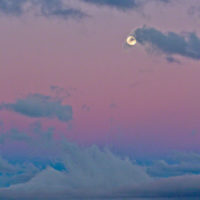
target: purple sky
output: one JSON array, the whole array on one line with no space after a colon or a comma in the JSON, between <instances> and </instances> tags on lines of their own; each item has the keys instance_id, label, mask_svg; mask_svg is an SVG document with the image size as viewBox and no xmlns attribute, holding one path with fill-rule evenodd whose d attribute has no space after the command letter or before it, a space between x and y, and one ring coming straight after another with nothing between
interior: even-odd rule
<instances>
[{"instance_id":1,"label":"purple sky","mask_svg":"<svg viewBox=\"0 0 200 200\"><path fill-rule=\"evenodd\" d=\"M42 127L39 132L46 131L50 128L54 128L53 142L63 138L81 145L93 145L109 147L120 154L142 158L148 158L161 157L174 151L183 152L200 152L200 146L200 105L199 80L200 68L200 30L199 26L200 12L200 4L198 0L182 0L164 1L160 0L124 1L67 0L63 1L57 0L48 1L42 0L28 2L12 0L9 5L7 0L0 0L0 25L1 29L0 46L0 114L1 126L0 151L2 155L16 161L18 155L21 158L36 155L31 151L35 148L29 144L24 144L25 136L16 136L13 128L29 137L35 137L33 129L38 125ZM125 39L130 34L135 34L138 43L133 47L125 47ZM39 149L37 153L46 156L46 149ZM39 142L40 137L34 139ZM61 153L51 151L57 155Z\"/></svg>"},{"instance_id":2,"label":"purple sky","mask_svg":"<svg viewBox=\"0 0 200 200\"><path fill-rule=\"evenodd\" d=\"M0 42L1 46L0 61L1 68L0 79L1 83L0 94L1 103L13 102L31 93L37 93L56 96L50 90L50 86L58 86L66 91L61 91L60 96L65 96L65 92L69 92L71 96L63 99L63 103L73 106L73 118L70 133L66 129L66 124L56 124L56 128L76 141L90 143L106 143L109 137L109 143L121 143L121 146L129 146L131 150L137 144L146 151L157 150L161 151L170 148L182 150L186 149L199 150L199 117L200 109L199 105L200 97L198 93L200 80L198 75L200 72L199 61L179 55L175 56L179 63L166 62L165 55L157 51L151 52L145 50L144 46L137 44L133 49L124 49L123 44L128 34L132 31L145 25L155 28L163 33L172 32L179 34L186 32L194 32L198 35L200 31L197 15L189 15L188 11L196 2L185 1L184 5L178 2L168 3L153 2L133 10L123 12L105 7L97 7L92 5L79 3L72 6L81 7L86 12L91 16L77 20L72 18L67 20L53 17L46 18L27 14L20 17L2 16L0 20L1 28L1 35ZM25 124L21 122L22 116L12 113L2 112L0 118L11 128L14 124L24 129L30 121ZM90 109L81 109L85 105ZM197 134L193 135L194 130ZM38 119L30 119L34 121Z\"/></svg>"}]
</instances>

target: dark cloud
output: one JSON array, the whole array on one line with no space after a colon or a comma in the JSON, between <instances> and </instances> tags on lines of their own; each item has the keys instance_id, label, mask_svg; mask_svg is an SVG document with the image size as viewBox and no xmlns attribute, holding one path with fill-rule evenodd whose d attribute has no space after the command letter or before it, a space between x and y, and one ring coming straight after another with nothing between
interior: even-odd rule
<instances>
[{"instance_id":1,"label":"dark cloud","mask_svg":"<svg viewBox=\"0 0 200 200\"><path fill-rule=\"evenodd\" d=\"M66 19L70 17L77 18L81 18L87 15L81 11L81 10L73 8L70 7L65 5L62 0L29 0L0 0L0 13L3 14L9 15L20 16L30 11L36 11L37 9L37 14L42 16L49 17L55 17L62 18Z\"/></svg>"},{"instance_id":2,"label":"dark cloud","mask_svg":"<svg viewBox=\"0 0 200 200\"><path fill-rule=\"evenodd\" d=\"M171 63L175 63L180 64L180 61L179 60L174 58L175 57L169 56L166 57L167 62Z\"/></svg>"},{"instance_id":3,"label":"dark cloud","mask_svg":"<svg viewBox=\"0 0 200 200\"><path fill-rule=\"evenodd\" d=\"M131 9L138 6L138 4L139 4L137 0L122 0L124 1L120 0L82 0L88 3L92 3L93 4L107 6L114 7L119 9L128 10L126 9Z\"/></svg>"},{"instance_id":4,"label":"dark cloud","mask_svg":"<svg viewBox=\"0 0 200 200\"><path fill-rule=\"evenodd\" d=\"M170 56L179 55L185 57L191 58L196 60L200 60L200 39L195 33L191 33L179 34L172 32L164 33L154 28L144 26L141 28L136 29L134 33L133 34L141 45L150 45L150 46L153 50L161 52L166 55L169 59L167 60L173 62L174 60L175 59Z\"/></svg>"},{"instance_id":5,"label":"dark cloud","mask_svg":"<svg viewBox=\"0 0 200 200\"><path fill-rule=\"evenodd\" d=\"M174 164L170 164L163 160L161 161L156 161L154 165L148 168L147 172L152 176L158 177L162 177L179 176L189 174L200 174L200 161L199 163L187 162L182 161L182 162Z\"/></svg>"},{"instance_id":6,"label":"dark cloud","mask_svg":"<svg viewBox=\"0 0 200 200\"><path fill-rule=\"evenodd\" d=\"M30 95L23 99L19 99L14 103L1 104L0 107L1 110L6 110L15 112L29 117L36 118L56 118L61 121L66 122L67 122L72 119L72 115L73 115L72 111L72 107L69 105L63 105L62 106L61 101L52 99L50 96L46 96L39 94L33 94L35 95Z\"/></svg>"},{"instance_id":7,"label":"dark cloud","mask_svg":"<svg viewBox=\"0 0 200 200\"><path fill-rule=\"evenodd\" d=\"M187 175L188 176L181 176L169 178L158 179L151 182L152 183L147 183L133 187L131 192L131 188L128 189L123 191L125 195L125 196L135 198L139 197L142 198L153 198L151 199L159 198L163 199L167 198L180 199L184 198L185 199L191 199L198 198L200 195L200 188L198 187L200 183L200 177L199 175L193 176L195 175L191 176Z\"/></svg>"},{"instance_id":8,"label":"dark cloud","mask_svg":"<svg viewBox=\"0 0 200 200\"><path fill-rule=\"evenodd\" d=\"M73 6L70 5L72 5L71 1L67 0L66 1L62 0L0 0L0 14L8 15L13 16L20 16L26 13L32 12L40 16L50 17L54 17L66 19L71 18L81 18L86 17L89 15L88 14L84 12L79 8L77 8ZM129 10L140 7L142 5L149 2L150 1L144 0L79 0L81 1L90 4L94 4L98 6L105 6L114 8L125 11L125 10ZM167 0L151 0L153 3L153 1L157 1L165 3L169 3L171 1Z\"/></svg>"},{"instance_id":9,"label":"dark cloud","mask_svg":"<svg viewBox=\"0 0 200 200\"><path fill-rule=\"evenodd\" d=\"M150 2L150 0L83 0L83 1L101 6L107 6L119 9L120 10L129 10L135 8L137 8L142 5L146 3ZM153 3L153 1L157 1L165 3L169 3L172 1L168 0L151 0Z\"/></svg>"},{"instance_id":10,"label":"dark cloud","mask_svg":"<svg viewBox=\"0 0 200 200\"><path fill-rule=\"evenodd\" d=\"M174 152L173 154L162 160L156 161L155 162L155 163L147 168L147 173L152 176L161 177L165 177L176 176L185 175L200 174L200 155L195 153L180 153Z\"/></svg>"},{"instance_id":11,"label":"dark cloud","mask_svg":"<svg viewBox=\"0 0 200 200\"><path fill-rule=\"evenodd\" d=\"M23 8L25 4L28 1L26 0L0 0L0 12L4 14L10 15L14 15L18 16L20 15L24 12L24 8Z\"/></svg>"}]
</instances>

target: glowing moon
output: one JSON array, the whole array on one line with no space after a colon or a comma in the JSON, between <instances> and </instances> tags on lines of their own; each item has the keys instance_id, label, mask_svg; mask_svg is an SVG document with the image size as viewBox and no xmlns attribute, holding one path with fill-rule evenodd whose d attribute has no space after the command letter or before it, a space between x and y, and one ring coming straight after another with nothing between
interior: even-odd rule
<instances>
[{"instance_id":1,"label":"glowing moon","mask_svg":"<svg viewBox=\"0 0 200 200\"><path fill-rule=\"evenodd\" d=\"M132 46L136 45L137 42L135 37L133 36L128 36L126 41L128 45Z\"/></svg>"}]
</instances>

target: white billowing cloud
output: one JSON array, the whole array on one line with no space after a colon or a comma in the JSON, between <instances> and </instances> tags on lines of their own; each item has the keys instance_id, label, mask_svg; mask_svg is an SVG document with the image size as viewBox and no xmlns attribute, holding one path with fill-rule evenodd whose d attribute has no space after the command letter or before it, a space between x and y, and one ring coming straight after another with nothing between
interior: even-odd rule
<instances>
[{"instance_id":1,"label":"white billowing cloud","mask_svg":"<svg viewBox=\"0 0 200 200\"><path fill-rule=\"evenodd\" d=\"M107 178L103 180L102 184L97 184L98 180L95 174L94 174L92 182L96 184L92 185L90 181L89 183L88 177L83 174L79 174L73 178L70 173L62 172L56 170L52 168L48 167L48 168L39 173L28 182L14 185L7 188L0 189L0 198L5 199L47 199L45 200L55 199L55 198L59 200L64 199L92 199L96 198L101 199L122 199L131 198L129 199L138 198L153 198L185 198L190 199L199 197L200 193L199 184L200 186L200 175L174 177L170 178L157 179L151 180L149 179L136 184L136 181L134 181L134 176L129 176L130 180L133 179L131 184L123 186L124 181L120 181L120 184L111 181L112 175L107 176ZM123 171L122 174L123 177Z\"/></svg>"},{"instance_id":2,"label":"white billowing cloud","mask_svg":"<svg viewBox=\"0 0 200 200\"><path fill-rule=\"evenodd\" d=\"M63 199L63 195L66 197L92 197L111 196L113 191L117 191L123 188L149 182L151 179L147 174L144 167L132 164L129 159L123 159L115 155L108 150L100 150L98 147L94 146L86 148L82 148L68 142L64 142L62 147L63 149L64 155L61 162L67 170L59 171L49 166L42 170L29 180L23 183L11 185L10 187L0 189L0 198L10 198L15 197L22 199L41 198L49 199L53 196L59 199Z\"/></svg>"},{"instance_id":3,"label":"white billowing cloud","mask_svg":"<svg viewBox=\"0 0 200 200\"><path fill-rule=\"evenodd\" d=\"M145 198L149 199L171 197L176 198L183 197L189 199L200 196L200 175L196 174L199 170L194 166L200 163L200 157L196 154L176 154L172 159L175 164L171 164L166 161L159 161L151 166L142 166L132 161L128 158L124 159L107 149L101 149L94 145L90 147L81 147L65 140L57 141L53 140L53 129L45 131L42 130L41 124L37 123L32 127L35 131L34 135L30 135L28 140L23 135L14 137L13 134L19 134L19 131L15 130L8 133L9 145L13 141L25 142L34 153L37 148L37 154L30 153L25 156L30 156L30 160L26 160L26 162L19 162L14 164L4 159L0 158L0 199L41 200L48 200L55 199L59 200L70 199L108 199ZM43 162L43 166L38 166L38 162ZM36 157L37 164L32 159ZM164 178L164 175L173 177ZM38 153L42 154L40 158ZM7 143L1 144L6 145Z\"/></svg>"}]
</instances>

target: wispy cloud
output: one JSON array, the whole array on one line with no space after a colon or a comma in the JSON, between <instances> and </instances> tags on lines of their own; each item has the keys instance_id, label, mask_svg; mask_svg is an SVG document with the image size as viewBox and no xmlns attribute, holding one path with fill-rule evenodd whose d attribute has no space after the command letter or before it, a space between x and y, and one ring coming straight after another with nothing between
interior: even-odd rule
<instances>
[{"instance_id":1,"label":"wispy cloud","mask_svg":"<svg viewBox=\"0 0 200 200\"><path fill-rule=\"evenodd\" d=\"M32 94L34 95L29 95L25 98L23 99L19 99L14 103L4 103L0 105L0 110L6 110L15 112L29 117L36 118L56 118L61 121L66 122L67 122L72 119L73 112L72 111L72 107L69 105L62 105L61 101L52 99L50 96L47 96L39 94Z\"/></svg>"},{"instance_id":2,"label":"wispy cloud","mask_svg":"<svg viewBox=\"0 0 200 200\"><path fill-rule=\"evenodd\" d=\"M66 19L71 18L81 18L86 16L85 12L84 14L80 9L73 8L64 4L62 0L13 0L0 0L0 14L15 16L20 16L26 13L31 11L32 12L37 11L37 14L42 16L49 17L54 17Z\"/></svg>"},{"instance_id":3,"label":"wispy cloud","mask_svg":"<svg viewBox=\"0 0 200 200\"><path fill-rule=\"evenodd\" d=\"M64 19L75 18L81 19L80 18L88 17L90 15L86 12L82 11L82 9L80 8L83 3L92 5L93 4L99 6L105 6L111 8L115 8L121 11L125 11L134 9L142 6L150 2L156 2L154 1L166 3L172 2L169 0L122 0L77 0L76 3L72 4L72 1L68 0L0 0L0 15L19 16L21 16L27 13L37 14L37 16L41 16L49 18L60 18ZM79 4L81 5L77 7L78 3Z\"/></svg>"},{"instance_id":4,"label":"wispy cloud","mask_svg":"<svg viewBox=\"0 0 200 200\"><path fill-rule=\"evenodd\" d=\"M62 0L32 0L33 4L39 7L39 11L42 16L49 17L57 17L66 19L70 17L81 18L87 15L78 9L72 8L65 5Z\"/></svg>"},{"instance_id":5,"label":"wispy cloud","mask_svg":"<svg viewBox=\"0 0 200 200\"><path fill-rule=\"evenodd\" d=\"M24 6L27 1L28 0L17 0L19 1L13 0L0 0L0 12L4 14L11 15L19 16L20 15L24 12Z\"/></svg>"}]
</instances>

